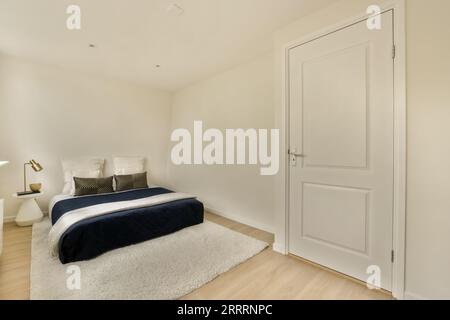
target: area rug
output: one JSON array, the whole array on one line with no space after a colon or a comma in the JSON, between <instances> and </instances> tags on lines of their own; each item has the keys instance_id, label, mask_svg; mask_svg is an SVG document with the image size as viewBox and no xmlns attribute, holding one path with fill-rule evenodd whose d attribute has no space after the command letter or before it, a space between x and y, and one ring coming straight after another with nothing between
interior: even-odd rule
<instances>
[{"instance_id":1,"label":"area rug","mask_svg":"<svg viewBox=\"0 0 450 320\"><path fill-rule=\"evenodd\" d=\"M187 294L262 251L268 244L213 223L206 221L202 224L187 228L170 235L111 251L91 260L62 265L58 259L50 256L47 238L51 224L46 218L33 226L32 239L31 284L31 299L176 299Z\"/></svg>"}]
</instances>

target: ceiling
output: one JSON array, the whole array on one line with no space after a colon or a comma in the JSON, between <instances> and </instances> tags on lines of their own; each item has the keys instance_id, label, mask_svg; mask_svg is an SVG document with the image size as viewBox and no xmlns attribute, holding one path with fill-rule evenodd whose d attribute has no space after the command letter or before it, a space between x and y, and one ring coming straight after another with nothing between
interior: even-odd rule
<instances>
[{"instance_id":1,"label":"ceiling","mask_svg":"<svg viewBox=\"0 0 450 320\"><path fill-rule=\"evenodd\" d=\"M270 50L272 46L272 34L279 28L332 3L337 0L129 0L0 0L0 53L28 58L36 61L120 79L161 89L175 90L216 73L225 70ZM81 6L81 30L69 31L66 27L66 9L71 3ZM167 8L174 3L185 9L182 16L167 12ZM89 48L90 43L95 44L96 48Z\"/></svg>"}]
</instances>

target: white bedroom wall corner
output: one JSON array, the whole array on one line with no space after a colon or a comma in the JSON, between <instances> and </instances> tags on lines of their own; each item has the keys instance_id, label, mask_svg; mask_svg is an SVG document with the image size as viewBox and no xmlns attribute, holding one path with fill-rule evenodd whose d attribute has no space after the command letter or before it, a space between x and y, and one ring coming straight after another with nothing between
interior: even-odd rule
<instances>
[{"instance_id":1,"label":"white bedroom wall corner","mask_svg":"<svg viewBox=\"0 0 450 320\"><path fill-rule=\"evenodd\" d=\"M167 140L166 151L165 155L166 159L164 174L164 183L168 188L172 187L171 179L170 174L170 165L172 164L171 157L171 149L172 147L170 139L171 138L171 134L175 128L173 127L173 123L174 103L175 99L176 91L170 91L168 92L169 98L169 108L168 112L169 114L169 118L167 134L165 138Z\"/></svg>"}]
</instances>

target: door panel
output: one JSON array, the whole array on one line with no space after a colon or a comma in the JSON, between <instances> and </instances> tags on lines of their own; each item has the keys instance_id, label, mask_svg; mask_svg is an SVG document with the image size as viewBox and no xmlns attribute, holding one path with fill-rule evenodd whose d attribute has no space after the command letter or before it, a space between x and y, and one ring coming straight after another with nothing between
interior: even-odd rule
<instances>
[{"instance_id":1,"label":"door panel","mask_svg":"<svg viewBox=\"0 0 450 320\"><path fill-rule=\"evenodd\" d=\"M366 168L367 164L366 136L367 98L367 45L363 44L352 48L347 48L320 58L305 62L302 67L304 128L304 153L309 155L304 160L304 166L321 167L343 167ZM353 87L351 91L346 90Z\"/></svg>"},{"instance_id":2,"label":"door panel","mask_svg":"<svg viewBox=\"0 0 450 320\"><path fill-rule=\"evenodd\" d=\"M382 29L370 31L364 21L289 50L289 61L290 150L294 150L302 156L291 156L290 175L289 252L362 280L367 281L366 269L373 264L381 268L381 284L384 289L391 290L391 266L393 195L393 63L392 54L393 40L392 11L382 13Z\"/></svg>"},{"instance_id":3,"label":"door panel","mask_svg":"<svg viewBox=\"0 0 450 320\"><path fill-rule=\"evenodd\" d=\"M306 183L303 186L303 204L302 211L303 215L302 232L303 238L315 239L338 249L352 250L356 252L367 254L367 213L369 197L369 191L361 189L347 188L325 185ZM345 234L340 230L346 230ZM324 199L328 201L321 201Z\"/></svg>"}]
</instances>

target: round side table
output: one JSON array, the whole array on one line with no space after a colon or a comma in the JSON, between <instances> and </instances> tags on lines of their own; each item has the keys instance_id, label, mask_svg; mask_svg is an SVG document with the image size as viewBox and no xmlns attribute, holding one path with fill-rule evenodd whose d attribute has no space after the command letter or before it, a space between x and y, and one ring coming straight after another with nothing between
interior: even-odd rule
<instances>
[{"instance_id":1,"label":"round side table","mask_svg":"<svg viewBox=\"0 0 450 320\"><path fill-rule=\"evenodd\" d=\"M15 221L18 226L29 226L36 222L40 221L43 217L43 214L36 202L36 199L42 196L45 193L41 192L40 193L28 194L29 195L18 196L17 194L13 194L13 198L14 197L23 201L22 202L17 215Z\"/></svg>"}]
</instances>

